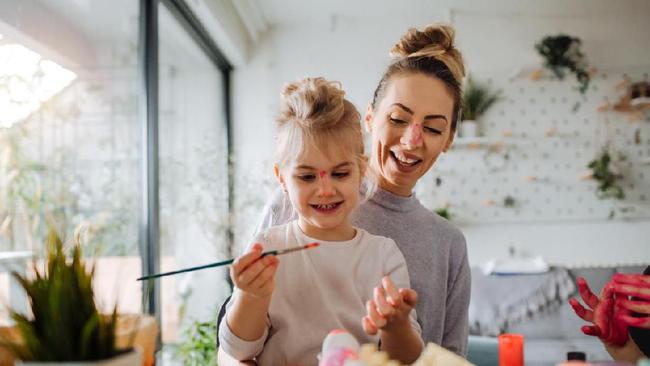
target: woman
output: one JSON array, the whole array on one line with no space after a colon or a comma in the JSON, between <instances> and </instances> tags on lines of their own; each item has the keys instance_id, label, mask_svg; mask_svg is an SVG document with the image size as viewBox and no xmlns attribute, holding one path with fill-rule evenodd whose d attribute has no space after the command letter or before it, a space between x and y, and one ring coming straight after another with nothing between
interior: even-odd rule
<instances>
[{"instance_id":1,"label":"woman","mask_svg":"<svg viewBox=\"0 0 650 366\"><path fill-rule=\"evenodd\" d=\"M464 68L461 54L454 46L454 32L452 27L434 24L420 30L410 29L390 52L395 59L387 69L377 87L364 119L366 129L371 135L372 154L370 158L370 167L378 186L372 197L361 205L353 216L353 224L373 234L389 237L395 241L405 257L412 287L418 294L416 309L424 341L438 344L462 356L466 355L468 332L468 311L470 295L470 273L464 236L458 229L423 206L412 193L416 183L433 165L441 153L447 151L452 144L461 107L462 83ZM268 205L260 228L286 223L293 215L287 208L291 206L283 201L283 194L278 190Z\"/></svg>"},{"instance_id":2,"label":"woman","mask_svg":"<svg viewBox=\"0 0 650 366\"><path fill-rule=\"evenodd\" d=\"M596 296L591 290L584 278L578 278L577 282L580 294L587 307L582 306L575 297L569 301L578 316L593 325L583 326L582 330L585 334L598 337L614 360L618 361L635 362L644 357L650 357L650 265L645 270L643 275L627 274L616 274L604 287L600 297Z\"/></svg>"}]
</instances>

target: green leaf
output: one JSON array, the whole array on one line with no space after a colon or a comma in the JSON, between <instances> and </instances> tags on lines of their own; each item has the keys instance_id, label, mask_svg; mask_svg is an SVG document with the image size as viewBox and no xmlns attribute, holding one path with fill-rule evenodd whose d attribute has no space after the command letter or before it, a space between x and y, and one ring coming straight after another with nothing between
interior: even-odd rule
<instances>
[{"instance_id":1,"label":"green leaf","mask_svg":"<svg viewBox=\"0 0 650 366\"><path fill-rule=\"evenodd\" d=\"M117 318L117 306L110 316L102 316L96 306L93 289L94 266L88 268L83 260L79 243L75 243L70 257L65 254L63 242L52 227L46 239L47 247L45 269L41 272L34 261L33 267L35 274L33 280L13 272L13 275L26 293L29 300L32 317L10 311L25 344L22 348L15 344L10 348L19 359L38 362L87 361L109 358L119 354L115 347L115 333Z\"/></svg>"},{"instance_id":2,"label":"green leaf","mask_svg":"<svg viewBox=\"0 0 650 366\"><path fill-rule=\"evenodd\" d=\"M501 91L491 91L487 86L477 83L470 77L468 77L466 86L464 87L462 106L462 120L477 120L492 106L501 99Z\"/></svg>"}]
</instances>

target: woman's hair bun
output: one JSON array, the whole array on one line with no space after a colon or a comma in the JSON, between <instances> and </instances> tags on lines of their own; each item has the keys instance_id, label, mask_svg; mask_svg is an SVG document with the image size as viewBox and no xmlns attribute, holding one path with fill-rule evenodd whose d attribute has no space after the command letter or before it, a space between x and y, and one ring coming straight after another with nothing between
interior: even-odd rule
<instances>
[{"instance_id":1,"label":"woman's hair bun","mask_svg":"<svg viewBox=\"0 0 650 366\"><path fill-rule=\"evenodd\" d=\"M436 24L432 24L421 30L411 28L402 36L400 40L390 51L391 56L396 57L436 57L444 53L454 49L454 42L455 32L453 28L446 25Z\"/></svg>"},{"instance_id":2,"label":"woman's hair bun","mask_svg":"<svg viewBox=\"0 0 650 366\"><path fill-rule=\"evenodd\" d=\"M462 82L465 75L464 65L462 55L455 45L455 33L454 28L448 25L435 23L427 26L421 30L413 28L409 29L401 38L399 42L390 50L390 55L395 58L401 59L424 58L432 58L443 62L452 73L458 82Z\"/></svg>"}]
</instances>

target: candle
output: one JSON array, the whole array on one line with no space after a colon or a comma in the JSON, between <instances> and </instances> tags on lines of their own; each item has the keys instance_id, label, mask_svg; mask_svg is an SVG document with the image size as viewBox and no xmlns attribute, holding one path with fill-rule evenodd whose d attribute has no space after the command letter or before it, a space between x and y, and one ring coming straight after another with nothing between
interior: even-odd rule
<instances>
[{"instance_id":1,"label":"candle","mask_svg":"<svg viewBox=\"0 0 650 366\"><path fill-rule=\"evenodd\" d=\"M523 347L524 337L520 334L503 334L498 336L499 362L499 366L524 366L524 356Z\"/></svg>"}]
</instances>

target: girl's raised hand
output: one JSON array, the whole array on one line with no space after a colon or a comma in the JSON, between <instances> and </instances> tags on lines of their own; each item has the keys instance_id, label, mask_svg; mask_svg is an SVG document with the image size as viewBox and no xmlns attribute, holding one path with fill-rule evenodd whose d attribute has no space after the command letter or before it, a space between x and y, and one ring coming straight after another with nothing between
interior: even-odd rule
<instances>
[{"instance_id":1,"label":"girl's raised hand","mask_svg":"<svg viewBox=\"0 0 650 366\"><path fill-rule=\"evenodd\" d=\"M274 278L279 262L276 256L270 255L262 257L262 245L256 242L249 251L237 258L230 268L230 276L235 286L245 293L258 298L266 298L272 295L274 288Z\"/></svg>"},{"instance_id":2,"label":"girl's raised hand","mask_svg":"<svg viewBox=\"0 0 650 366\"><path fill-rule=\"evenodd\" d=\"M409 315L411 311L415 306L417 301L417 294L414 290L402 288L398 290L389 277L385 276L382 280L382 286L375 287L373 294L373 299L366 302L367 315L363 319L363 327L367 334L374 335L380 330L390 331L394 329L399 329L405 326L410 327L410 322Z\"/></svg>"}]
</instances>

